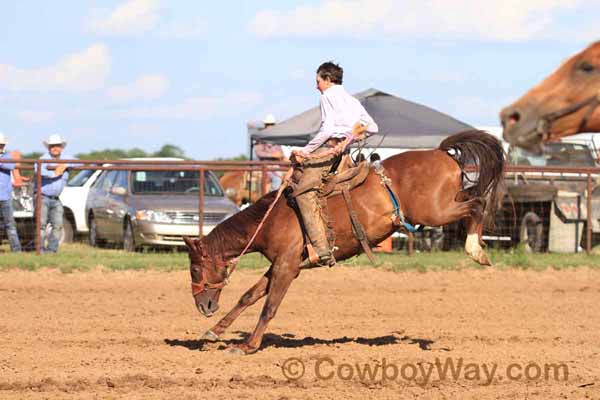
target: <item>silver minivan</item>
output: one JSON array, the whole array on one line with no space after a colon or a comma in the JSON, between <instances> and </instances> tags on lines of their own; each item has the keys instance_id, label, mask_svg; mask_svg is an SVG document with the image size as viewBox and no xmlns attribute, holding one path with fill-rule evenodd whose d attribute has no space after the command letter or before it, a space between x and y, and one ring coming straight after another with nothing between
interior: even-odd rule
<instances>
[{"instance_id":1,"label":"silver minivan","mask_svg":"<svg viewBox=\"0 0 600 400\"><path fill-rule=\"evenodd\" d=\"M199 171L169 171L139 170L129 171L105 170L91 187L86 204L86 212L89 230L89 243L93 246L98 246L108 242L121 244L125 250L134 251L144 246L184 246L183 236L199 236ZM225 195L216 176L211 171L205 171L204 182L203 235L207 234L218 224L240 210Z\"/></svg>"}]
</instances>

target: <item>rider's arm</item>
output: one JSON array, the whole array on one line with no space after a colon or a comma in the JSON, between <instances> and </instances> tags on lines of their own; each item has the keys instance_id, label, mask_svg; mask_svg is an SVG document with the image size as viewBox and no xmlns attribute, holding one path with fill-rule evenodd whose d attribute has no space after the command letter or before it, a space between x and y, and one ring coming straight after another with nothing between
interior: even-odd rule
<instances>
[{"instance_id":1,"label":"rider's arm","mask_svg":"<svg viewBox=\"0 0 600 400\"><path fill-rule=\"evenodd\" d=\"M319 132L317 134L309 143L300 150L303 153L312 153L330 138L335 133L334 128L334 111L331 102L324 96L321 97L321 114L322 120Z\"/></svg>"}]
</instances>

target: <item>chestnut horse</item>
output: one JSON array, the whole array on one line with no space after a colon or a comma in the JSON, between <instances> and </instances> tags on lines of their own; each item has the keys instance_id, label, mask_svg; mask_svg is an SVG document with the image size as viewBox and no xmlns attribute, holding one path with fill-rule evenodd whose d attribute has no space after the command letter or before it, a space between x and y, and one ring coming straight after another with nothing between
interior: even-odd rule
<instances>
[{"instance_id":1,"label":"chestnut horse","mask_svg":"<svg viewBox=\"0 0 600 400\"><path fill-rule=\"evenodd\" d=\"M563 63L558 69L514 103L501 111L500 118L504 129L503 138L514 145L539 153L542 149L542 143L583 132L600 132L600 63L600 42L596 42Z\"/></svg>"},{"instance_id":2,"label":"chestnut horse","mask_svg":"<svg viewBox=\"0 0 600 400\"><path fill-rule=\"evenodd\" d=\"M246 171L229 171L224 173L222 177L219 180L220 184L225 191L226 195L238 206L242 205L244 200L249 201L252 199L256 199L260 197L260 192L258 189L258 184L254 183L255 191L251 193L248 188L251 174ZM257 176L260 174L254 174Z\"/></svg>"},{"instance_id":3,"label":"chestnut horse","mask_svg":"<svg viewBox=\"0 0 600 400\"><path fill-rule=\"evenodd\" d=\"M466 224L467 230L466 252L479 263L489 265L489 260L481 245L484 211L492 213L497 204L496 192L503 179L504 152L498 139L482 131L468 131L448 137L434 150L405 152L387 159L382 163L391 188L396 195L405 218L412 223L430 226L439 226L463 219ZM245 309L261 298L267 296L258 324L245 343L235 347L231 351L248 354L258 350L269 321L273 318L291 283L300 273L304 247L304 239L296 213L284 198L279 198L249 250L261 253L271 262L271 266L261 279L241 297L237 305L203 336L203 340L218 341L220 336ZM186 238L191 264L192 291L197 309L208 318L216 312L221 291L228 281L228 261L237 257L249 241L276 195L274 191L261 198L258 202L221 223L208 235L201 239ZM378 174L372 168L364 183L351 191L355 210L365 229L369 242L374 245L388 237L399 228L393 222L394 205ZM335 259L344 260L361 252L361 245L352 232L351 221L342 195L328 197L328 207L336 237ZM479 165L478 179L467 189L463 189L464 165L474 163Z\"/></svg>"}]
</instances>

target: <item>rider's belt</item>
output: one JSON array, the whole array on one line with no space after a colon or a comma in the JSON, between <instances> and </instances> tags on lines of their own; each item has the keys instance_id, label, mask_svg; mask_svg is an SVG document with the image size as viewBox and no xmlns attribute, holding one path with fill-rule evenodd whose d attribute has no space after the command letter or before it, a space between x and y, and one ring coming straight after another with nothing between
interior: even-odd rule
<instances>
[{"instance_id":1,"label":"rider's belt","mask_svg":"<svg viewBox=\"0 0 600 400\"><path fill-rule=\"evenodd\" d=\"M330 138L324 143L331 147L334 147L343 141L343 139L341 138Z\"/></svg>"}]
</instances>

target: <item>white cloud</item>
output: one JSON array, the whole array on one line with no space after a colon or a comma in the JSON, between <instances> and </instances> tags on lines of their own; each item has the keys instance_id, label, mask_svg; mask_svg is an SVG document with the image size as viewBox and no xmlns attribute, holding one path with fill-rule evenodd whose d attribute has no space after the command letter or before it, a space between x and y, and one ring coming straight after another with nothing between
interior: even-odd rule
<instances>
[{"instance_id":1,"label":"white cloud","mask_svg":"<svg viewBox=\"0 0 600 400\"><path fill-rule=\"evenodd\" d=\"M53 65L45 67L30 69L23 69L7 64L0 64L0 88L15 91L53 91L82 92L94 90L103 87L111 69L111 57L108 47L102 44L95 44L80 52L68 55Z\"/></svg>"},{"instance_id":2,"label":"white cloud","mask_svg":"<svg viewBox=\"0 0 600 400\"><path fill-rule=\"evenodd\" d=\"M196 18L186 22L178 21L162 21L161 8L160 0L127 0L110 11L104 12L96 11L95 15L87 19L87 29L96 34L106 36L138 36L142 34L151 33L159 37L171 39L190 39L204 37L208 30L207 22L201 18Z\"/></svg>"},{"instance_id":3,"label":"white cloud","mask_svg":"<svg viewBox=\"0 0 600 400\"><path fill-rule=\"evenodd\" d=\"M595 8L581 0L501 0L490 1L472 0L409 0L403 1L381 0L322 0L318 4L310 6L300 6L287 11L265 10L258 12L249 24L249 29L260 37L286 37L293 36L312 37L333 36L385 38L425 37L439 39L491 40L496 41L516 41L557 37L562 29L556 25L559 12L576 10L580 5Z\"/></svg>"},{"instance_id":4,"label":"white cloud","mask_svg":"<svg viewBox=\"0 0 600 400\"><path fill-rule=\"evenodd\" d=\"M392 10L394 2L390 0L325 0L314 6L300 6L288 12L266 10L258 12L250 24L250 29L258 35L267 37L300 35L305 36L320 36L325 34L348 35L358 35L369 32L378 22L385 19L387 14Z\"/></svg>"},{"instance_id":5,"label":"white cloud","mask_svg":"<svg viewBox=\"0 0 600 400\"><path fill-rule=\"evenodd\" d=\"M160 5L159 0L129 0L121 4L111 11L91 18L88 22L88 29L97 34L112 36L135 36L146 32L156 27L160 19Z\"/></svg>"},{"instance_id":6,"label":"white cloud","mask_svg":"<svg viewBox=\"0 0 600 400\"><path fill-rule=\"evenodd\" d=\"M212 117L219 117L233 115L237 115L241 109L252 107L261 101L261 96L253 92L237 92L219 96L201 96L188 98L181 102L176 104L141 108L134 109L126 112L126 116L137 118L176 119L206 119Z\"/></svg>"},{"instance_id":7,"label":"white cloud","mask_svg":"<svg viewBox=\"0 0 600 400\"><path fill-rule=\"evenodd\" d=\"M156 99L163 95L168 89L171 86L169 81L164 75L145 75L130 84L112 87L108 90L107 94L110 99L116 102L126 102L134 100L151 100Z\"/></svg>"},{"instance_id":8,"label":"white cloud","mask_svg":"<svg viewBox=\"0 0 600 400\"><path fill-rule=\"evenodd\" d=\"M49 122L53 120L55 115L52 111L34 110L23 110L16 113L17 117L21 120L26 123L33 124L37 124Z\"/></svg>"}]
</instances>

